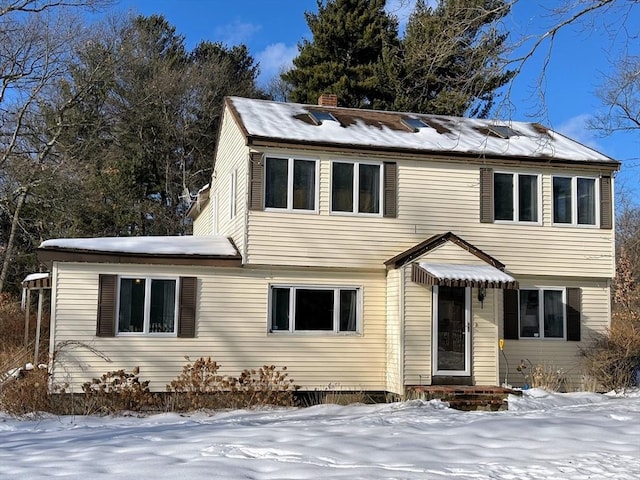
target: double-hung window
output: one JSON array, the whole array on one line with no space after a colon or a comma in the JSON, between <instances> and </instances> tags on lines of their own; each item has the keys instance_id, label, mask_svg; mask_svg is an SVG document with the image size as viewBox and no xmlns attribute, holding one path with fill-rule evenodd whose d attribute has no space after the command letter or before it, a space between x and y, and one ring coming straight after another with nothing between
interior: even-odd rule
<instances>
[{"instance_id":1,"label":"double-hung window","mask_svg":"<svg viewBox=\"0 0 640 480\"><path fill-rule=\"evenodd\" d=\"M267 157L265 169L265 208L307 211L317 211L317 203L318 161L292 158Z\"/></svg>"},{"instance_id":2,"label":"double-hung window","mask_svg":"<svg viewBox=\"0 0 640 480\"><path fill-rule=\"evenodd\" d=\"M383 179L381 163L351 162L333 161L332 166L331 193L331 212L366 214L381 215Z\"/></svg>"},{"instance_id":3,"label":"double-hung window","mask_svg":"<svg viewBox=\"0 0 640 480\"><path fill-rule=\"evenodd\" d=\"M589 225L594 226L598 224L599 219L598 204L597 199L599 198L598 183L595 178L585 177L571 177L553 176L553 222L557 224L580 225Z\"/></svg>"},{"instance_id":4,"label":"double-hung window","mask_svg":"<svg viewBox=\"0 0 640 480\"><path fill-rule=\"evenodd\" d=\"M540 208L541 204L540 197L540 175L534 174L495 172L493 177L494 187L494 220L499 221L510 221L515 222L538 223L540 220Z\"/></svg>"},{"instance_id":5,"label":"double-hung window","mask_svg":"<svg viewBox=\"0 0 640 480\"><path fill-rule=\"evenodd\" d=\"M319 287L297 286L270 286L270 332L315 332L354 333L358 331L360 320L360 289L355 287Z\"/></svg>"},{"instance_id":6,"label":"double-hung window","mask_svg":"<svg viewBox=\"0 0 640 480\"><path fill-rule=\"evenodd\" d=\"M177 280L173 278L166 279L145 277L119 277L117 333L122 334L134 333L141 334L176 334L177 306Z\"/></svg>"},{"instance_id":7,"label":"double-hung window","mask_svg":"<svg viewBox=\"0 0 640 480\"><path fill-rule=\"evenodd\" d=\"M521 289L519 292L519 334L520 338L546 338L561 339L565 338L566 313L565 310L565 291L562 289L541 289Z\"/></svg>"}]
</instances>

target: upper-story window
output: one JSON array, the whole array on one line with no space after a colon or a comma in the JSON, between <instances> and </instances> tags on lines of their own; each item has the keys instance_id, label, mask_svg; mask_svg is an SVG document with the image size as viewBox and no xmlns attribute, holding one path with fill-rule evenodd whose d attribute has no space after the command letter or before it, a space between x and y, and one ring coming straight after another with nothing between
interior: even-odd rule
<instances>
[{"instance_id":1,"label":"upper-story window","mask_svg":"<svg viewBox=\"0 0 640 480\"><path fill-rule=\"evenodd\" d=\"M506 221L536 223L540 221L540 175L534 174L495 172L493 177L494 189L494 220L499 221Z\"/></svg>"},{"instance_id":2,"label":"upper-story window","mask_svg":"<svg viewBox=\"0 0 640 480\"><path fill-rule=\"evenodd\" d=\"M598 187L598 183L595 178L573 176L569 177L553 176L553 222L557 224L580 225L597 225L599 220L598 201L599 196Z\"/></svg>"},{"instance_id":3,"label":"upper-story window","mask_svg":"<svg viewBox=\"0 0 640 480\"><path fill-rule=\"evenodd\" d=\"M379 215L381 211L382 195L382 165L377 163L351 162L333 161L332 166L331 191L331 212L338 212Z\"/></svg>"},{"instance_id":4,"label":"upper-story window","mask_svg":"<svg viewBox=\"0 0 640 480\"><path fill-rule=\"evenodd\" d=\"M307 211L317 211L317 197L318 161L292 158L267 157L265 169L265 208L270 208Z\"/></svg>"}]
</instances>

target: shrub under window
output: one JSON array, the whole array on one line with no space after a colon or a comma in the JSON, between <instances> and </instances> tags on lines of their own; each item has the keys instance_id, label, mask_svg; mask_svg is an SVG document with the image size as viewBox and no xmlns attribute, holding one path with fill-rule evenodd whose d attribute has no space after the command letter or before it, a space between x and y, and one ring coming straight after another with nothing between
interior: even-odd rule
<instances>
[{"instance_id":1,"label":"shrub under window","mask_svg":"<svg viewBox=\"0 0 640 480\"><path fill-rule=\"evenodd\" d=\"M283 287L271 287L271 309L270 330L274 332L291 331L357 332L357 328L359 313L357 288L305 287L281 286Z\"/></svg>"}]
</instances>

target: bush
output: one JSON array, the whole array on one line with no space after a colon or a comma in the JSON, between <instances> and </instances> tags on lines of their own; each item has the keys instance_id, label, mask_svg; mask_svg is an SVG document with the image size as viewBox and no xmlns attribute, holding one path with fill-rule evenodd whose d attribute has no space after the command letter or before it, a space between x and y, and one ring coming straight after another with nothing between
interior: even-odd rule
<instances>
[{"instance_id":1,"label":"bush","mask_svg":"<svg viewBox=\"0 0 640 480\"><path fill-rule=\"evenodd\" d=\"M157 408L160 403L158 396L151 393L148 386L149 381L140 382L138 377L139 368L135 367L131 373L127 373L123 370L109 372L103 375L98 379L94 378L91 382L87 382L82 386L85 402L84 406L85 414L113 414L124 410L139 411Z\"/></svg>"},{"instance_id":2,"label":"bush","mask_svg":"<svg viewBox=\"0 0 640 480\"><path fill-rule=\"evenodd\" d=\"M611 327L603 334L598 336L585 348L581 352L584 358L588 375L606 390L620 390L637 384L640 370L640 291L633 278L630 260L624 249L620 254L617 266L614 293L614 307L612 316Z\"/></svg>"},{"instance_id":3,"label":"bush","mask_svg":"<svg viewBox=\"0 0 640 480\"><path fill-rule=\"evenodd\" d=\"M7 381L0 389L0 405L3 411L13 415L23 415L35 412L47 412L51 410L50 398L48 390L48 373L46 369L36 369L21 369L17 378Z\"/></svg>"},{"instance_id":4,"label":"bush","mask_svg":"<svg viewBox=\"0 0 640 480\"><path fill-rule=\"evenodd\" d=\"M611 328L604 334L599 336L586 348L581 351L584 358L588 374L605 390L619 390L637 385L637 373L640 369L640 323L636 312L629 311L627 312L617 312L613 315Z\"/></svg>"},{"instance_id":5,"label":"bush","mask_svg":"<svg viewBox=\"0 0 640 480\"><path fill-rule=\"evenodd\" d=\"M172 394L169 401L168 410L194 410L206 408L214 409L227 408L248 408L258 406L274 405L279 406L290 406L294 404L294 393L297 388L293 385L293 381L287 378L286 367L280 371L274 366L264 366L256 370L244 370L239 377L218 374L219 365L210 358L200 358L195 361L184 366L181 374L167 386L167 391Z\"/></svg>"}]
</instances>

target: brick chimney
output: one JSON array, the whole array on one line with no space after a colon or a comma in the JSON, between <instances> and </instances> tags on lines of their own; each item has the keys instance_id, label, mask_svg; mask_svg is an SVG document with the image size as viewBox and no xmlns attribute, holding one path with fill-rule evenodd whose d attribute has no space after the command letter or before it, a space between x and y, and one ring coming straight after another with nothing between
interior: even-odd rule
<instances>
[{"instance_id":1,"label":"brick chimney","mask_svg":"<svg viewBox=\"0 0 640 480\"><path fill-rule=\"evenodd\" d=\"M338 105L338 99L336 94L322 93L318 99L318 106L333 107L337 107Z\"/></svg>"}]
</instances>

